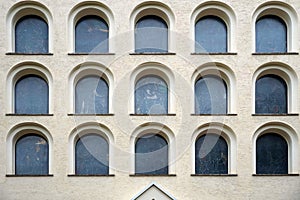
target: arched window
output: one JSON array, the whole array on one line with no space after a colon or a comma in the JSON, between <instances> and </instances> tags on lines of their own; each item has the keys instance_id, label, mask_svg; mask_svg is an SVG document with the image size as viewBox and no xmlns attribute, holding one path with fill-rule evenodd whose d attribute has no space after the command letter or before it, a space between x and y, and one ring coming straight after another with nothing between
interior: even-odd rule
<instances>
[{"instance_id":1,"label":"arched window","mask_svg":"<svg viewBox=\"0 0 300 200\"><path fill-rule=\"evenodd\" d=\"M16 82L15 87L15 113L20 114L46 114L48 113L49 95L48 83L42 78L38 76L34 75L27 75L22 77Z\"/></svg>"},{"instance_id":2,"label":"arched window","mask_svg":"<svg viewBox=\"0 0 300 200\"><path fill-rule=\"evenodd\" d=\"M104 175L109 173L109 146L107 141L102 136L95 134L90 134L80 137L77 141L75 147L75 173L79 175L93 175L97 174L100 175Z\"/></svg>"},{"instance_id":3,"label":"arched window","mask_svg":"<svg viewBox=\"0 0 300 200\"><path fill-rule=\"evenodd\" d=\"M287 28L285 22L280 18L276 16L271 15L267 15L257 20L255 29L256 31L256 52L261 53L283 52L287 52Z\"/></svg>"},{"instance_id":4,"label":"arched window","mask_svg":"<svg viewBox=\"0 0 300 200\"><path fill-rule=\"evenodd\" d=\"M39 135L35 134L28 134L23 136L16 141L15 148L15 174L18 175L47 175L49 170L49 149L47 140Z\"/></svg>"},{"instance_id":5,"label":"arched window","mask_svg":"<svg viewBox=\"0 0 300 200\"><path fill-rule=\"evenodd\" d=\"M196 22L195 27L195 52L198 53L204 52L213 53L218 53L227 52L227 27L223 20L221 18L214 16L206 16L202 18L201 18Z\"/></svg>"},{"instance_id":6,"label":"arched window","mask_svg":"<svg viewBox=\"0 0 300 200\"><path fill-rule=\"evenodd\" d=\"M15 28L15 52L20 53L48 53L48 25L45 21L45 20L38 16L33 15L30 15L23 17L17 21Z\"/></svg>"},{"instance_id":7,"label":"arched window","mask_svg":"<svg viewBox=\"0 0 300 200\"><path fill-rule=\"evenodd\" d=\"M138 138L135 145L135 173L138 174L154 174L152 175L161 174L168 174L168 144L167 142L161 135L157 134L148 134Z\"/></svg>"},{"instance_id":8,"label":"arched window","mask_svg":"<svg viewBox=\"0 0 300 200\"><path fill-rule=\"evenodd\" d=\"M164 114L168 113L168 87L165 81L161 78L157 76L151 75L147 76L145 76L138 80L135 87L135 113L138 114Z\"/></svg>"},{"instance_id":9,"label":"arched window","mask_svg":"<svg viewBox=\"0 0 300 200\"><path fill-rule=\"evenodd\" d=\"M86 76L79 80L76 85L75 90L75 113L92 114L107 114L108 112L109 104L108 106L109 96L109 89L108 85L104 79L98 76Z\"/></svg>"},{"instance_id":10,"label":"arched window","mask_svg":"<svg viewBox=\"0 0 300 200\"><path fill-rule=\"evenodd\" d=\"M196 82L195 87L195 113L198 114L226 114L227 112L227 87L225 82L219 77L212 75L207 75L202 77Z\"/></svg>"},{"instance_id":11,"label":"arched window","mask_svg":"<svg viewBox=\"0 0 300 200\"><path fill-rule=\"evenodd\" d=\"M195 173L198 174L227 174L228 172L228 148L227 143L223 137L215 134L205 134L200 137L196 140L195 147Z\"/></svg>"},{"instance_id":12,"label":"arched window","mask_svg":"<svg viewBox=\"0 0 300 200\"><path fill-rule=\"evenodd\" d=\"M256 144L256 173L259 174L288 174L288 145L285 139L281 136L277 134L272 133L268 133L261 136L257 139Z\"/></svg>"},{"instance_id":13,"label":"arched window","mask_svg":"<svg viewBox=\"0 0 300 200\"><path fill-rule=\"evenodd\" d=\"M256 82L255 91L255 112L258 113L266 114L277 113L287 113L287 86L285 82L281 77L274 75L265 75L257 80Z\"/></svg>"},{"instance_id":14,"label":"arched window","mask_svg":"<svg viewBox=\"0 0 300 200\"><path fill-rule=\"evenodd\" d=\"M78 53L107 53L109 50L109 46L108 48L109 43L108 39L109 35L109 28L106 22L101 18L97 16L92 15L88 15L81 18L77 23L75 27L75 52Z\"/></svg>"},{"instance_id":15,"label":"arched window","mask_svg":"<svg viewBox=\"0 0 300 200\"><path fill-rule=\"evenodd\" d=\"M161 18L157 16L149 15L138 20L135 26L135 52L139 53L148 52L168 52L168 27L165 21Z\"/></svg>"}]
</instances>

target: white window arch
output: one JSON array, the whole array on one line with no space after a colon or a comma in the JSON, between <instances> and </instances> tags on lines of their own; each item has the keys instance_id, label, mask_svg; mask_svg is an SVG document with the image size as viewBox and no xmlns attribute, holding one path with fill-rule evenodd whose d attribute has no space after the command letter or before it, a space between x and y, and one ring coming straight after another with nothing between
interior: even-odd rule
<instances>
[{"instance_id":1,"label":"white window arch","mask_svg":"<svg viewBox=\"0 0 300 200\"><path fill-rule=\"evenodd\" d=\"M16 143L22 136L26 136L28 134L32 134L39 135L45 139L48 143L49 155L48 169L48 173L50 176L53 172L53 141L52 137L49 131L43 126L39 124L32 122L28 122L24 123L18 124L9 130L6 140L7 162L7 174L12 175L16 174L15 173L15 147Z\"/></svg>"},{"instance_id":2,"label":"white window arch","mask_svg":"<svg viewBox=\"0 0 300 200\"><path fill-rule=\"evenodd\" d=\"M269 122L260 126L255 132L252 138L253 152L253 174L256 174L256 142L259 137L265 134L272 133L278 134L279 135L285 139L288 145L288 174L297 174L299 173L298 168L298 137L296 132L294 128L287 124L282 122L278 122L274 121L275 122Z\"/></svg>"},{"instance_id":3,"label":"white window arch","mask_svg":"<svg viewBox=\"0 0 300 200\"><path fill-rule=\"evenodd\" d=\"M94 62L85 62L75 67L71 72L69 76L69 113L75 113L75 88L78 81L85 77L91 76L96 76L101 78L104 79L108 86L108 113L113 113L113 108L112 101L114 85L114 80L112 72L102 64Z\"/></svg>"},{"instance_id":4,"label":"white window arch","mask_svg":"<svg viewBox=\"0 0 300 200\"><path fill-rule=\"evenodd\" d=\"M213 1L215 2L205 2L196 7L193 12L190 19L190 31L191 29L190 35L193 40L191 41L194 41L195 37L195 25L198 20L206 16L215 16L221 19L226 24L227 30L227 52L233 53L236 52L236 16L233 10L230 5L217 1ZM195 52L195 43L191 44L191 52Z\"/></svg>"},{"instance_id":5,"label":"white window arch","mask_svg":"<svg viewBox=\"0 0 300 200\"><path fill-rule=\"evenodd\" d=\"M15 52L15 26L19 19L26 16L31 15L35 15L43 19L48 25L48 52L51 53L53 52L53 22L52 15L48 8L42 4L38 2L30 1L23 1L16 4L12 7L10 9L8 12L6 19L6 23L8 47L7 46L8 52Z\"/></svg>"},{"instance_id":6,"label":"white window arch","mask_svg":"<svg viewBox=\"0 0 300 200\"><path fill-rule=\"evenodd\" d=\"M78 21L83 17L92 15L97 16L103 19L107 24L109 28L109 41L108 52L114 52L114 46L113 41L110 39L113 38L115 34L114 17L112 12L109 7L108 7L102 3L94 1L91 1L87 2L82 2L73 7L69 14L68 19L68 37L69 39L68 44L69 52L73 53L74 51L75 53L75 27Z\"/></svg>"},{"instance_id":7,"label":"white window arch","mask_svg":"<svg viewBox=\"0 0 300 200\"><path fill-rule=\"evenodd\" d=\"M27 75L35 75L42 78L43 79L47 82L49 91L48 109L48 113L53 113L53 106L52 93L53 81L52 76L50 72L46 67L39 63L31 62L24 62L18 64L11 68L7 76L6 84L7 92L7 113L12 114L10 113L14 113L15 107L15 86L17 81L21 78Z\"/></svg>"},{"instance_id":8,"label":"white window arch","mask_svg":"<svg viewBox=\"0 0 300 200\"><path fill-rule=\"evenodd\" d=\"M196 170L195 155L196 157L195 150L195 146L197 139L203 135L208 134L213 134L222 136L225 140L227 144L228 148L228 174L236 174L237 172L237 141L236 136L232 129L229 127L227 125L215 122L214 122L202 125L195 130L193 134L191 139L192 141L191 151L192 159L192 165L193 169L192 173L194 174L196 173L195 168Z\"/></svg>"},{"instance_id":9,"label":"white window arch","mask_svg":"<svg viewBox=\"0 0 300 200\"><path fill-rule=\"evenodd\" d=\"M252 51L255 52L256 50L256 37L255 30L256 22L261 18L265 16L269 16L271 15L276 16L282 19L285 23L287 27L287 52L298 52L298 40L298 20L297 13L293 7L288 4L284 2L277 2L271 1L262 4L258 6L255 10L252 15Z\"/></svg>"}]
</instances>

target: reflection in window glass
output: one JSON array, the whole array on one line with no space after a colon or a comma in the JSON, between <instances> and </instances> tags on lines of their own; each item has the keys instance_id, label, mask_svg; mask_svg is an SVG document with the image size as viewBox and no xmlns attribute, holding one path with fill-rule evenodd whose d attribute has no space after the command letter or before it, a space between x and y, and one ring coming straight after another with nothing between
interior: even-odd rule
<instances>
[{"instance_id":1,"label":"reflection in window glass","mask_svg":"<svg viewBox=\"0 0 300 200\"><path fill-rule=\"evenodd\" d=\"M218 17L214 16L207 16L200 19L196 22L195 29L195 52L198 53L206 53L204 52L212 53L216 53L227 52L227 29L226 25L223 20Z\"/></svg>"},{"instance_id":2,"label":"reflection in window glass","mask_svg":"<svg viewBox=\"0 0 300 200\"><path fill-rule=\"evenodd\" d=\"M136 84L135 89L135 113L138 114L164 114L168 113L168 89L167 85L164 80L157 76L145 76L140 79Z\"/></svg>"},{"instance_id":3,"label":"reflection in window glass","mask_svg":"<svg viewBox=\"0 0 300 200\"><path fill-rule=\"evenodd\" d=\"M76 85L75 92L75 113L88 114L107 114L108 112L108 106L109 90L108 86L106 82L103 78L96 76L88 76L79 80Z\"/></svg>"},{"instance_id":4,"label":"reflection in window glass","mask_svg":"<svg viewBox=\"0 0 300 200\"><path fill-rule=\"evenodd\" d=\"M196 174L227 174L228 172L228 149L227 144L224 138L218 135L214 134L206 134L197 139L195 145L195 165L196 169L195 170Z\"/></svg>"},{"instance_id":5,"label":"reflection in window glass","mask_svg":"<svg viewBox=\"0 0 300 200\"><path fill-rule=\"evenodd\" d=\"M271 134L265 134L259 137L256 142L256 173L259 174L288 174L288 145L285 139L281 136L277 134L269 133Z\"/></svg>"},{"instance_id":6,"label":"reflection in window glass","mask_svg":"<svg viewBox=\"0 0 300 200\"><path fill-rule=\"evenodd\" d=\"M138 174L168 174L168 144L166 140L161 136L157 134L148 134L139 138L136 143L135 148L135 173Z\"/></svg>"},{"instance_id":7,"label":"reflection in window glass","mask_svg":"<svg viewBox=\"0 0 300 200\"><path fill-rule=\"evenodd\" d=\"M285 22L280 18L276 16L268 15L270 16L265 16L259 19L256 23L256 52L262 53L283 52L287 52L287 30Z\"/></svg>"},{"instance_id":8,"label":"reflection in window glass","mask_svg":"<svg viewBox=\"0 0 300 200\"><path fill-rule=\"evenodd\" d=\"M79 138L76 144L75 149L75 173L81 175L109 174L109 146L106 140L101 136L94 134L90 134Z\"/></svg>"},{"instance_id":9,"label":"reflection in window glass","mask_svg":"<svg viewBox=\"0 0 300 200\"><path fill-rule=\"evenodd\" d=\"M15 87L15 113L20 114L47 114L48 112L48 106L49 96L48 85L46 81L40 77L32 75L28 75L30 76L25 76L19 79L16 84Z\"/></svg>"},{"instance_id":10,"label":"reflection in window glass","mask_svg":"<svg viewBox=\"0 0 300 200\"><path fill-rule=\"evenodd\" d=\"M137 21L135 28L135 52L139 53L146 52L168 52L168 28L166 22L162 19L159 17L150 15L148 16L143 17Z\"/></svg>"},{"instance_id":11,"label":"reflection in window glass","mask_svg":"<svg viewBox=\"0 0 300 200\"><path fill-rule=\"evenodd\" d=\"M273 113L287 113L287 86L285 82L281 77L274 75L267 75L260 78L256 81L255 96L255 112L258 113L266 114Z\"/></svg>"},{"instance_id":12,"label":"reflection in window glass","mask_svg":"<svg viewBox=\"0 0 300 200\"><path fill-rule=\"evenodd\" d=\"M225 82L219 77L211 75L207 75L207 76L202 77L196 82L195 87L195 113L198 114L226 114L227 112L227 87Z\"/></svg>"},{"instance_id":13,"label":"reflection in window glass","mask_svg":"<svg viewBox=\"0 0 300 200\"><path fill-rule=\"evenodd\" d=\"M108 48L109 42L108 43L109 32L109 28L106 22L101 18L97 16L85 16L80 19L77 23L75 27L75 52L80 53L106 53L108 52Z\"/></svg>"},{"instance_id":14,"label":"reflection in window glass","mask_svg":"<svg viewBox=\"0 0 300 200\"><path fill-rule=\"evenodd\" d=\"M20 53L48 53L48 26L46 22L40 17L32 15L27 16L23 17L17 21L15 28L15 52Z\"/></svg>"},{"instance_id":15,"label":"reflection in window glass","mask_svg":"<svg viewBox=\"0 0 300 200\"><path fill-rule=\"evenodd\" d=\"M49 152L48 146L48 142L42 137L38 135L33 134L29 134L24 136L17 140L15 148L15 174L18 175L44 175L48 174Z\"/></svg>"}]
</instances>

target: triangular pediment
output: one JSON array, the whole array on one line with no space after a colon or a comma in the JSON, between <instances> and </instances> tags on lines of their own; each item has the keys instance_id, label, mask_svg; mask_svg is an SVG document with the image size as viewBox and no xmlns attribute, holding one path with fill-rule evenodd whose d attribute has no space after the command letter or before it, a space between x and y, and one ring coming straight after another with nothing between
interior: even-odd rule
<instances>
[{"instance_id":1,"label":"triangular pediment","mask_svg":"<svg viewBox=\"0 0 300 200\"><path fill-rule=\"evenodd\" d=\"M152 183L148 186L132 199L133 200L175 200L175 198L173 197L161 188L161 187L154 183Z\"/></svg>"}]
</instances>

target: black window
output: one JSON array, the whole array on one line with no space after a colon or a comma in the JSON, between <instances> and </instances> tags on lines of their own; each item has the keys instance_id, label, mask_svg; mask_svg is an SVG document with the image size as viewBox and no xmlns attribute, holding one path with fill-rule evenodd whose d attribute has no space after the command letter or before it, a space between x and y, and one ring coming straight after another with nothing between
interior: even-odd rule
<instances>
[{"instance_id":1,"label":"black window","mask_svg":"<svg viewBox=\"0 0 300 200\"><path fill-rule=\"evenodd\" d=\"M148 134L141 137L136 141L135 148L135 173L138 174L168 174L168 144L167 142L161 135L157 134Z\"/></svg>"},{"instance_id":2,"label":"black window","mask_svg":"<svg viewBox=\"0 0 300 200\"><path fill-rule=\"evenodd\" d=\"M48 25L45 21L45 20L38 16L32 15L27 16L23 17L17 21L15 28L15 52L20 53L48 53Z\"/></svg>"},{"instance_id":3,"label":"black window","mask_svg":"<svg viewBox=\"0 0 300 200\"><path fill-rule=\"evenodd\" d=\"M86 76L79 80L76 85L75 92L75 113L92 114L107 114L109 109L109 89L108 85L104 79L100 77L96 76Z\"/></svg>"},{"instance_id":4,"label":"black window","mask_svg":"<svg viewBox=\"0 0 300 200\"><path fill-rule=\"evenodd\" d=\"M258 113L264 114L287 113L287 86L285 82L281 77L274 75L265 75L257 80L256 82L255 91L255 112Z\"/></svg>"},{"instance_id":5,"label":"black window","mask_svg":"<svg viewBox=\"0 0 300 200\"><path fill-rule=\"evenodd\" d=\"M256 25L256 52L263 53L282 52L287 52L287 28L285 22L280 18L276 16L270 15L261 18L257 20Z\"/></svg>"},{"instance_id":6,"label":"black window","mask_svg":"<svg viewBox=\"0 0 300 200\"><path fill-rule=\"evenodd\" d=\"M97 16L90 15L88 16L82 17L77 23L75 27L75 52L78 53L107 53L109 48L108 46L109 44L108 38L109 36L109 28L106 22L101 18Z\"/></svg>"},{"instance_id":7,"label":"black window","mask_svg":"<svg viewBox=\"0 0 300 200\"><path fill-rule=\"evenodd\" d=\"M259 174L288 174L288 145L285 139L281 136L277 134L272 133L268 133L261 136L257 139L256 144L256 173Z\"/></svg>"},{"instance_id":8,"label":"black window","mask_svg":"<svg viewBox=\"0 0 300 200\"><path fill-rule=\"evenodd\" d=\"M202 77L198 79L195 85L195 113L198 114L226 114L227 112L227 87L225 82L220 77L212 75L208 75Z\"/></svg>"},{"instance_id":9,"label":"black window","mask_svg":"<svg viewBox=\"0 0 300 200\"><path fill-rule=\"evenodd\" d=\"M164 114L168 113L168 87L165 81L161 78L157 76L152 75L150 76L151 75L143 77L137 81L135 88L135 113L138 114Z\"/></svg>"},{"instance_id":10,"label":"black window","mask_svg":"<svg viewBox=\"0 0 300 200\"><path fill-rule=\"evenodd\" d=\"M109 173L109 146L107 141L102 136L94 134L90 134L79 138L76 143L75 150L75 173L79 175L104 175Z\"/></svg>"},{"instance_id":11,"label":"black window","mask_svg":"<svg viewBox=\"0 0 300 200\"><path fill-rule=\"evenodd\" d=\"M48 86L47 82L42 78L38 76L32 75L29 75L22 77L16 82L15 89L15 113L20 114L47 114L48 112L49 95Z\"/></svg>"},{"instance_id":12,"label":"black window","mask_svg":"<svg viewBox=\"0 0 300 200\"><path fill-rule=\"evenodd\" d=\"M49 162L49 150L48 143L46 139L36 134L30 134L23 136L16 141L15 148L15 174L20 175L47 175L49 170L48 166Z\"/></svg>"},{"instance_id":13,"label":"black window","mask_svg":"<svg viewBox=\"0 0 300 200\"><path fill-rule=\"evenodd\" d=\"M137 21L135 28L135 52L139 53L148 52L168 52L168 27L165 21L161 18L157 16L150 15L148 16L143 17Z\"/></svg>"},{"instance_id":14,"label":"black window","mask_svg":"<svg viewBox=\"0 0 300 200\"><path fill-rule=\"evenodd\" d=\"M227 174L228 172L228 148L227 143L223 137L215 134L205 134L197 139L195 145L195 173L198 174Z\"/></svg>"},{"instance_id":15,"label":"black window","mask_svg":"<svg viewBox=\"0 0 300 200\"><path fill-rule=\"evenodd\" d=\"M202 18L201 18L196 22L195 27L195 52L198 53L206 53L204 52L213 53L220 53L227 52L227 27L223 20L221 18L214 16L206 16Z\"/></svg>"}]
</instances>

